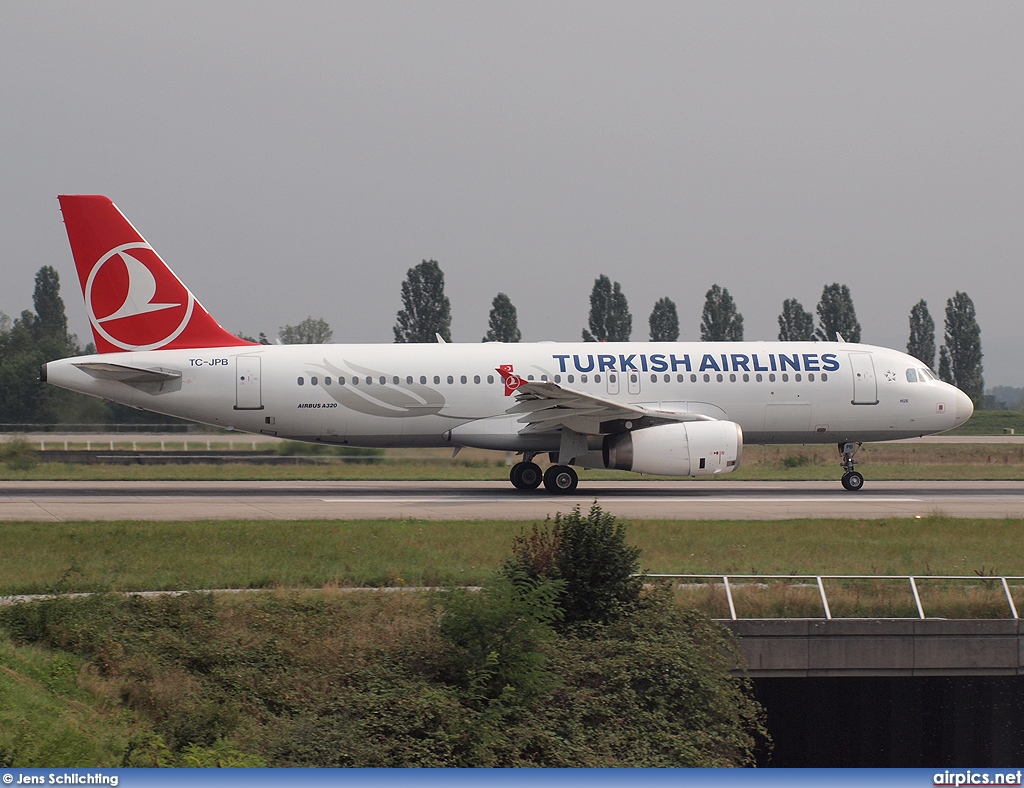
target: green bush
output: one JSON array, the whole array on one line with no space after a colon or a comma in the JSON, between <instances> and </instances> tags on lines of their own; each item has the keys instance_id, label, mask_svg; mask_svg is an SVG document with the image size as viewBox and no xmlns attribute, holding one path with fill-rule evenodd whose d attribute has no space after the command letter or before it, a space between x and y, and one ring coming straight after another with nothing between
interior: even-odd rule
<instances>
[{"instance_id":1,"label":"green bush","mask_svg":"<svg viewBox=\"0 0 1024 788\"><path fill-rule=\"evenodd\" d=\"M520 703L549 689L554 683L553 675L545 668L547 647L554 635L551 625L561 616L556 601L564 585L560 581L514 582L506 578L498 578L494 583L478 592L456 589L438 595L442 610L438 630L448 646L439 657L439 674L444 680L462 689L468 705L482 707L495 700Z\"/></svg>"},{"instance_id":2,"label":"green bush","mask_svg":"<svg viewBox=\"0 0 1024 788\"><path fill-rule=\"evenodd\" d=\"M547 522L543 528L534 525L530 534L522 534L514 540L512 557L505 562L502 569L504 575L511 578L526 577L536 580L560 580L564 585L558 601L564 626L584 622L608 622L635 607L639 599L642 583L638 576L640 548L627 545L625 526L609 513L605 513L595 500L587 516L582 515L578 506L568 515L557 514L553 522Z\"/></svg>"},{"instance_id":3,"label":"green bush","mask_svg":"<svg viewBox=\"0 0 1024 788\"><path fill-rule=\"evenodd\" d=\"M38 458L37 453L27 441L21 438L15 438L0 443L0 460L11 470L19 471L30 470L38 465Z\"/></svg>"}]
</instances>

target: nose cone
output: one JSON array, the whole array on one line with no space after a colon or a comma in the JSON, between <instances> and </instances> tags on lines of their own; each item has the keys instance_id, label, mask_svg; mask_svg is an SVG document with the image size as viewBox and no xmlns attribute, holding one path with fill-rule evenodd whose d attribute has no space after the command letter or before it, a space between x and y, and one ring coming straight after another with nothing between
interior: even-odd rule
<instances>
[{"instance_id":1,"label":"nose cone","mask_svg":"<svg viewBox=\"0 0 1024 788\"><path fill-rule=\"evenodd\" d=\"M956 391L956 407L955 426L959 426L963 424L973 415L974 407L972 400L963 392L958 389Z\"/></svg>"}]
</instances>

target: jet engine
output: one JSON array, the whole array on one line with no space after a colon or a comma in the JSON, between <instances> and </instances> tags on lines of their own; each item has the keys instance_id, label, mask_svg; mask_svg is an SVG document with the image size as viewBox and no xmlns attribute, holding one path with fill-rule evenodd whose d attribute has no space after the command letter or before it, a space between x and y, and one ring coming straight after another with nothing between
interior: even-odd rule
<instances>
[{"instance_id":1,"label":"jet engine","mask_svg":"<svg viewBox=\"0 0 1024 788\"><path fill-rule=\"evenodd\" d=\"M605 436L603 444L603 460L605 468L650 474L680 476L701 476L732 472L739 467L742 449L742 431L738 423L727 421L695 421L662 425L619 434Z\"/></svg>"}]
</instances>

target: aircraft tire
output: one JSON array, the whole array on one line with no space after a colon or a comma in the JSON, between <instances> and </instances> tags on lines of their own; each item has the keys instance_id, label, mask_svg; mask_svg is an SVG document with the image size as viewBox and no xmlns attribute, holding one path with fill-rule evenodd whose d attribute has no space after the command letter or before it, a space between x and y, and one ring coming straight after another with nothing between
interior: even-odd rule
<instances>
[{"instance_id":1,"label":"aircraft tire","mask_svg":"<svg viewBox=\"0 0 1024 788\"><path fill-rule=\"evenodd\" d=\"M861 490L864 484L864 477L859 472L853 471L843 475L842 480L842 485L846 490L855 492Z\"/></svg>"},{"instance_id":2,"label":"aircraft tire","mask_svg":"<svg viewBox=\"0 0 1024 788\"><path fill-rule=\"evenodd\" d=\"M516 489L523 490L529 490L536 489L541 483L543 479L543 475L539 466L531 462L521 462L514 465L510 472L510 481Z\"/></svg>"},{"instance_id":3,"label":"aircraft tire","mask_svg":"<svg viewBox=\"0 0 1024 788\"><path fill-rule=\"evenodd\" d=\"M546 489L550 492L560 494L567 494L575 490L578 485L578 476L574 469L569 466L554 465L549 467L544 474L543 481Z\"/></svg>"}]
</instances>

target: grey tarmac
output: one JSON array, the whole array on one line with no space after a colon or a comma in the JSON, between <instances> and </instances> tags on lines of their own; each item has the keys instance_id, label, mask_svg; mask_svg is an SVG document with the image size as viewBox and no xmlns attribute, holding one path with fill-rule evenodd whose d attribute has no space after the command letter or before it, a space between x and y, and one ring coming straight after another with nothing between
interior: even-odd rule
<instances>
[{"instance_id":1,"label":"grey tarmac","mask_svg":"<svg viewBox=\"0 0 1024 788\"><path fill-rule=\"evenodd\" d=\"M586 510L595 499L605 510L624 518L717 520L742 519L932 517L1024 518L1024 481L868 481L863 491L846 493L837 481L811 482L660 481L588 482L584 476L575 495L551 495L542 489L520 493L505 482L340 481L94 482L0 482L0 521L153 520L248 519L269 520L393 518L435 520L537 520L580 506Z\"/></svg>"}]
</instances>

